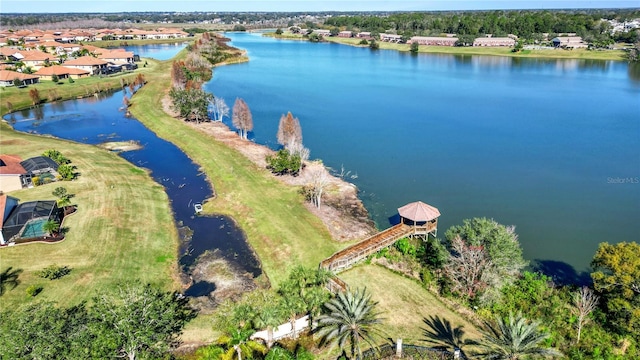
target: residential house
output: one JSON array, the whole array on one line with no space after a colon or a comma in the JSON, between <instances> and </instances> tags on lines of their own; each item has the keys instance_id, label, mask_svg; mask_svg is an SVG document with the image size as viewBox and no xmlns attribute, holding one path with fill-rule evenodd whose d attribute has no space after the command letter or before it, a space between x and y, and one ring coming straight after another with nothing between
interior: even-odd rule
<instances>
[{"instance_id":1,"label":"residential house","mask_svg":"<svg viewBox=\"0 0 640 360\"><path fill-rule=\"evenodd\" d=\"M350 31L341 31L338 33L338 37L345 38L351 38L353 35L354 34Z\"/></svg>"},{"instance_id":2,"label":"residential house","mask_svg":"<svg viewBox=\"0 0 640 360\"><path fill-rule=\"evenodd\" d=\"M34 84L39 82L39 77L35 75L22 73L8 70L0 70L0 87L15 86L14 80L17 79L21 82L21 85L29 85Z\"/></svg>"},{"instance_id":3,"label":"residential house","mask_svg":"<svg viewBox=\"0 0 640 360\"><path fill-rule=\"evenodd\" d=\"M54 55L50 54L37 50L27 51L21 52L19 53L25 57L19 61L23 62L26 67L30 67L35 70L37 70L45 66L46 63L57 60Z\"/></svg>"},{"instance_id":4,"label":"residential house","mask_svg":"<svg viewBox=\"0 0 640 360\"><path fill-rule=\"evenodd\" d=\"M75 68L58 65L54 65L49 67L44 67L33 73L42 80L53 80L53 75L56 75L59 80L70 78L77 79L83 77L90 76L90 72L86 70Z\"/></svg>"},{"instance_id":5,"label":"residential house","mask_svg":"<svg viewBox=\"0 0 640 360\"><path fill-rule=\"evenodd\" d=\"M409 41L409 43L418 43L419 45L442 46L454 46L459 39L455 37L433 37L413 36Z\"/></svg>"},{"instance_id":6,"label":"residential house","mask_svg":"<svg viewBox=\"0 0 640 360\"><path fill-rule=\"evenodd\" d=\"M118 64L134 63L134 52L125 51L121 49L117 49L112 51L106 50L101 51L97 56L98 58L111 63Z\"/></svg>"},{"instance_id":7,"label":"residential house","mask_svg":"<svg viewBox=\"0 0 640 360\"><path fill-rule=\"evenodd\" d=\"M27 172L21 164L21 158L15 155L10 155L2 154L0 157L0 190L4 193L21 189L27 185L26 176Z\"/></svg>"},{"instance_id":8,"label":"residential house","mask_svg":"<svg viewBox=\"0 0 640 360\"><path fill-rule=\"evenodd\" d=\"M11 213L17 206L19 202L19 199L9 196L3 193L0 197L0 230ZM2 231L0 231L0 245L6 245Z\"/></svg>"},{"instance_id":9,"label":"residential house","mask_svg":"<svg viewBox=\"0 0 640 360\"><path fill-rule=\"evenodd\" d=\"M566 48L570 49L579 48L587 48L588 44L585 43L581 37L577 36L568 36L564 37L557 37L552 40L554 47Z\"/></svg>"},{"instance_id":10,"label":"residential house","mask_svg":"<svg viewBox=\"0 0 640 360\"><path fill-rule=\"evenodd\" d=\"M99 59L89 56L84 56L74 59L63 62L63 66L68 67L75 68L88 71L93 75L102 73L107 69L108 62L101 59Z\"/></svg>"},{"instance_id":11,"label":"residential house","mask_svg":"<svg viewBox=\"0 0 640 360\"><path fill-rule=\"evenodd\" d=\"M400 43L402 40L402 35L392 34L381 33L380 36L380 40L386 42L396 43Z\"/></svg>"},{"instance_id":12,"label":"residential house","mask_svg":"<svg viewBox=\"0 0 640 360\"><path fill-rule=\"evenodd\" d=\"M314 31L313 29L313 33L317 34L322 37L329 36L330 36L330 30L319 29L315 29Z\"/></svg>"},{"instance_id":13,"label":"residential house","mask_svg":"<svg viewBox=\"0 0 640 360\"><path fill-rule=\"evenodd\" d=\"M371 32L360 32L356 34L357 39L358 38L360 38L364 39L369 40L373 39Z\"/></svg>"},{"instance_id":14,"label":"residential house","mask_svg":"<svg viewBox=\"0 0 640 360\"><path fill-rule=\"evenodd\" d=\"M515 46L516 40L512 38L506 37L485 37L483 38L476 38L473 43L473 47L510 47Z\"/></svg>"}]
</instances>

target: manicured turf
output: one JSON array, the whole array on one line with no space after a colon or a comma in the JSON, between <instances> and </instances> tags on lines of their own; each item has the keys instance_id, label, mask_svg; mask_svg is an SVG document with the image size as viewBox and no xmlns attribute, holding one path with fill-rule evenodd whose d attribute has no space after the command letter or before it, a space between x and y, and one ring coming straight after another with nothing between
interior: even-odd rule
<instances>
[{"instance_id":1,"label":"manicured turf","mask_svg":"<svg viewBox=\"0 0 640 360\"><path fill-rule=\"evenodd\" d=\"M249 242L258 255L264 270L273 285L279 284L287 275L290 269L298 265L317 267L320 261L345 245L333 241L323 223L304 207L304 200L296 188L284 185L276 179L265 169L259 168L238 152L214 140L209 136L189 126L182 121L166 115L160 106L170 84L170 61L160 65L158 71L149 79L149 83L133 97L131 111L133 115L161 137L171 141L188 154L190 158L201 166L212 182L217 194L217 198L204 204L205 213L219 213L232 216L246 233Z\"/></svg>"},{"instance_id":2,"label":"manicured turf","mask_svg":"<svg viewBox=\"0 0 640 360\"><path fill-rule=\"evenodd\" d=\"M0 127L0 150L6 154L17 154L24 158L39 155L46 149L56 149L72 161L81 175L77 180L69 182L58 182L8 193L22 202L36 200L54 200L52 193L57 186L63 186L74 196L70 201L78 207L77 212L66 219L62 227L68 229L65 241L54 244L29 244L0 248L0 272L10 267L24 271L19 275L20 286L8 291L0 298L0 311L34 300L26 296L25 289L31 284L41 284L45 289L36 298L56 301L62 305L76 304L82 300L88 300L99 291L113 289L124 282L135 280L156 284L167 289L177 289L176 270L177 236L167 197L161 186L154 182L148 174L111 152L92 146L14 132L9 126L3 123ZM69 275L54 281L38 278L36 272L52 264L71 267L72 271Z\"/></svg>"},{"instance_id":3,"label":"manicured turf","mask_svg":"<svg viewBox=\"0 0 640 360\"><path fill-rule=\"evenodd\" d=\"M445 307L435 296L420 286L416 281L405 278L377 265L361 265L338 275L352 288L366 288L372 295L372 299L379 302L377 309L381 312L384 319L384 328L388 336L393 339L402 338L405 344L413 344L424 345L426 337L423 329L428 328L423 320L432 316L450 322L453 327L462 326L467 338L480 338L477 328L454 312Z\"/></svg>"}]
</instances>

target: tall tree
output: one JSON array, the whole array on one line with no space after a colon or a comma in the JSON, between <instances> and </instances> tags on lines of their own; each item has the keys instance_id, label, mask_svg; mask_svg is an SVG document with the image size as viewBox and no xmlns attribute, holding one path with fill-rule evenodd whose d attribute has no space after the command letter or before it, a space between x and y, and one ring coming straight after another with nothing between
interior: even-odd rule
<instances>
[{"instance_id":1,"label":"tall tree","mask_svg":"<svg viewBox=\"0 0 640 360\"><path fill-rule=\"evenodd\" d=\"M240 130L240 138L247 139L249 130L250 132L253 128L253 124L252 115L248 106L244 100L238 97L235 102L233 107L232 122L235 127Z\"/></svg>"},{"instance_id":2,"label":"tall tree","mask_svg":"<svg viewBox=\"0 0 640 360\"><path fill-rule=\"evenodd\" d=\"M302 144L302 132L299 120L298 118L293 117L292 113L288 111L287 115L282 115L280 119L277 136L278 143L286 147L294 143Z\"/></svg>"},{"instance_id":3,"label":"tall tree","mask_svg":"<svg viewBox=\"0 0 640 360\"><path fill-rule=\"evenodd\" d=\"M480 351L477 355L480 359L511 360L525 359L531 356L562 356L562 354L553 348L547 348L542 345L542 342L549 337L549 334L539 331L539 322L529 322L520 313L514 317L511 313L507 318L496 317L496 323L485 322L486 329L482 332L483 337L480 341L479 345Z\"/></svg>"},{"instance_id":4,"label":"tall tree","mask_svg":"<svg viewBox=\"0 0 640 360\"><path fill-rule=\"evenodd\" d=\"M479 245L467 245L458 235L451 240L451 247L452 253L444 268L445 273L452 283L452 290L469 299L473 299L488 286L487 276L492 265L483 246Z\"/></svg>"},{"instance_id":5,"label":"tall tree","mask_svg":"<svg viewBox=\"0 0 640 360\"><path fill-rule=\"evenodd\" d=\"M607 319L615 330L622 333L635 334L640 334L640 244L633 242L622 242L614 245L606 243L601 243L592 261L592 268L596 271L591 274L594 284L594 289L603 297Z\"/></svg>"},{"instance_id":6,"label":"tall tree","mask_svg":"<svg viewBox=\"0 0 640 360\"><path fill-rule=\"evenodd\" d=\"M573 294L574 313L576 314L577 318L576 323L577 335L577 339L576 343L579 343L580 341L582 329L584 325L588 320L588 316L594 311L597 306L599 298L589 287L583 286L579 291Z\"/></svg>"},{"instance_id":7,"label":"tall tree","mask_svg":"<svg viewBox=\"0 0 640 360\"><path fill-rule=\"evenodd\" d=\"M363 342L373 348L377 348L376 339L380 334L378 327L382 321L380 314L375 308L378 303L371 300L371 295L365 290L358 289L354 292L348 291L339 294L324 305L324 312L317 318L316 332L321 338L320 344L335 343L345 352L348 358L353 359L361 358Z\"/></svg>"},{"instance_id":8,"label":"tall tree","mask_svg":"<svg viewBox=\"0 0 640 360\"><path fill-rule=\"evenodd\" d=\"M224 117L229 115L229 108L223 98L214 96L209 103L209 107L213 122L214 121L222 121Z\"/></svg>"},{"instance_id":9,"label":"tall tree","mask_svg":"<svg viewBox=\"0 0 640 360\"><path fill-rule=\"evenodd\" d=\"M518 237L513 226L504 226L491 219L483 218L465 219L462 225L452 227L446 231L445 236L447 240L445 244L453 257L457 253L453 247L454 239L459 238L471 249L482 249L487 254L487 258L490 263L484 266L484 270L479 279L487 284L485 291L478 294L483 302L494 301L503 285L510 283L519 275L526 263L522 256L522 250L518 241ZM474 257L470 259L478 259Z\"/></svg>"},{"instance_id":10,"label":"tall tree","mask_svg":"<svg viewBox=\"0 0 640 360\"><path fill-rule=\"evenodd\" d=\"M182 330L186 323L195 317L195 311L188 306L188 300L176 293L163 292L149 285L134 284L120 287L116 296L106 294L95 298L91 313L96 320L96 331L101 334L101 341L97 342L94 346L101 347L120 357L126 357L132 360L138 357L157 357L175 345Z\"/></svg>"},{"instance_id":11,"label":"tall tree","mask_svg":"<svg viewBox=\"0 0 640 360\"><path fill-rule=\"evenodd\" d=\"M312 201L314 205L318 208L320 208L322 203L322 197L325 191L330 183L330 179L328 173L325 169L314 169L311 173L311 182L310 186Z\"/></svg>"},{"instance_id":12,"label":"tall tree","mask_svg":"<svg viewBox=\"0 0 640 360\"><path fill-rule=\"evenodd\" d=\"M45 222L44 222L42 226L42 230L48 234L50 236L51 236L59 230L60 226L60 225L57 221L53 220L49 220Z\"/></svg>"}]
</instances>

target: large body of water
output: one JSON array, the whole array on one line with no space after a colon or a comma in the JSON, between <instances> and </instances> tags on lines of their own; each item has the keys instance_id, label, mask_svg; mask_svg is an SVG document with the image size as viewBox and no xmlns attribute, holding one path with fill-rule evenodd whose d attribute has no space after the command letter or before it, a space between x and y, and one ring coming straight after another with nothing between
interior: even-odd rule
<instances>
[{"instance_id":1,"label":"large body of water","mask_svg":"<svg viewBox=\"0 0 640 360\"><path fill-rule=\"evenodd\" d=\"M377 51L334 44L276 40L253 34L229 34L233 46L248 50L250 62L216 69L212 81L204 86L232 106L236 97L245 99L253 112L255 141L276 148L276 133L280 116L290 110L301 122L305 145L329 167L350 171L348 179L359 187L363 201L380 229L388 226L398 207L419 199L441 209L440 232L471 217L490 217L503 224L515 225L527 259L536 262L539 267L570 282L586 270L599 242L640 241L640 81L637 70L624 62L571 60L523 59L500 57L421 54L417 56L393 51Z\"/></svg>"}]
</instances>

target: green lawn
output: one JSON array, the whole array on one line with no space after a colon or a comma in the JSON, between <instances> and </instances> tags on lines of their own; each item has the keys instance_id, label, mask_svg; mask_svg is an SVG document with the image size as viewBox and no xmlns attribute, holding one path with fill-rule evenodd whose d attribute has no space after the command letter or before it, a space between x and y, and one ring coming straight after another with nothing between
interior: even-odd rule
<instances>
[{"instance_id":1,"label":"green lawn","mask_svg":"<svg viewBox=\"0 0 640 360\"><path fill-rule=\"evenodd\" d=\"M333 241L324 224L304 207L304 200L296 188L284 185L276 179L265 169L259 168L240 153L216 141L209 136L164 113L159 105L166 93L170 82L169 70L170 61L162 64L146 86L133 97L131 111L133 115L161 137L177 145L193 160L200 165L208 176L216 191L217 197L203 205L206 213L220 213L233 217L246 234L249 242L261 261L264 270L273 285L279 284L287 275L290 269L298 265L314 267L323 259L345 245Z\"/></svg>"},{"instance_id":2,"label":"green lawn","mask_svg":"<svg viewBox=\"0 0 640 360\"><path fill-rule=\"evenodd\" d=\"M121 85L121 79L124 78L126 82L130 82L140 73L146 75L154 71L158 63L156 60L143 58L138 64L139 68L134 71L120 73L105 77L93 76L77 79L71 84L68 79L61 80L62 84L57 84L52 81L43 80L42 82L22 88L13 87L0 87L0 113L5 114L10 111L7 103L11 103L14 111L20 109L29 107L33 104L28 92L32 89L37 89L42 102L47 102L50 91L53 89L62 100L73 99L73 98L90 96L99 91L105 91L119 89ZM144 67L145 62L148 64Z\"/></svg>"},{"instance_id":3,"label":"green lawn","mask_svg":"<svg viewBox=\"0 0 640 360\"><path fill-rule=\"evenodd\" d=\"M34 300L27 297L25 290L29 285L38 284L44 286L44 291L36 298L56 301L62 305L76 304L82 300L88 300L99 291L113 289L124 282L134 280L156 284L168 289L177 289L176 274L177 236L167 197L162 187L153 181L148 174L115 154L97 147L44 137L34 136L15 132L4 122L0 126L1 135L0 148L4 154L17 154L24 158L40 155L44 150L55 148L71 160L81 175L75 181L53 183L9 193L23 202L34 200L50 200L55 198L51 193L57 186L64 186L74 196L70 201L78 206L78 211L64 220L63 227L69 229L66 238L63 242L55 244L31 244L0 248L0 271L10 267L24 271L19 275L20 284L16 289L10 290L0 298L0 311ZM35 273L43 268L53 264L70 266L72 270L69 275L54 281L39 278Z\"/></svg>"},{"instance_id":4,"label":"green lawn","mask_svg":"<svg viewBox=\"0 0 640 360\"><path fill-rule=\"evenodd\" d=\"M423 320L431 316L450 322L453 327L462 326L467 338L480 338L479 332L476 327L448 308L432 294L415 281L396 274L385 268L375 265L361 265L338 275L352 288L359 288L366 287L374 300L379 302L377 309L382 312L384 320L384 328L390 338L395 339L402 338L405 344L412 344L425 345L425 337L423 329L427 328Z\"/></svg>"},{"instance_id":5,"label":"green lawn","mask_svg":"<svg viewBox=\"0 0 640 360\"><path fill-rule=\"evenodd\" d=\"M501 56L516 57L539 58L583 59L602 60L625 60L625 53L620 50L594 50L592 51L584 49L568 50L559 49L547 50L529 50L516 53L511 52L511 48L483 47L459 47L437 46L419 46L419 53L436 53L466 55L482 55ZM380 48L385 50L410 51L410 45L406 44L398 44L378 41ZM366 47L368 45L359 45L361 39L351 38L327 37L327 41L349 45Z\"/></svg>"}]
</instances>

